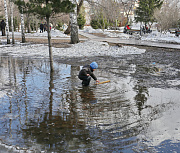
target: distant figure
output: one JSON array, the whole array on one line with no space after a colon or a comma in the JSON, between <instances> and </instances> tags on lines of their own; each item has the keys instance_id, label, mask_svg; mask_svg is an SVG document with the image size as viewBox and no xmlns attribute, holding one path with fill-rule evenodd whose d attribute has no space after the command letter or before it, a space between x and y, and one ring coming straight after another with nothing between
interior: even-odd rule
<instances>
[{"instance_id":1,"label":"distant figure","mask_svg":"<svg viewBox=\"0 0 180 153\"><path fill-rule=\"evenodd\" d=\"M44 31L47 31L47 25L45 21L44 27Z\"/></svg>"},{"instance_id":2,"label":"distant figure","mask_svg":"<svg viewBox=\"0 0 180 153\"><path fill-rule=\"evenodd\" d=\"M3 36L7 35L5 33L5 31L6 24L3 19L0 24L1 29L2 33L2 37Z\"/></svg>"},{"instance_id":3,"label":"distant figure","mask_svg":"<svg viewBox=\"0 0 180 153\"><path fill-rule=\"evenodd\" d=\"M129 27L131 25L127 25L124 27L124 31L122 32L127 33L127 29L128 30L132 29Z\"/></svg>"},{"instance_id":4,"label":"distant figure","mask_svg":"<svg viewBox=\"0 0 180 153\"><path fill-rule=\"evenodd\" d=\"M98 81L96 77L93 72L93 71L98 68L98 64L95 62L93 62L89 65L87 65L83 66L83 67L80 71L78 76L81 81L82 79L82 85L84 86L88 86L91 80L91 76L96 82L99 82L99 79Z\"/></svg>"},{"instance_id":5,"label":"distant figure","mask_svg":"<svg viewBox=\"0 0 180 153\"><path fill-rule=\"evenodd\" d=\"M68 26L66 26L68 25L64 23L62 27L64 31L65 30L66 30Z\"/></svg>"},{"instance_id":6,"label":"distant figure","mask_svg":"<svg viewBox=\"0 0 180 153\"><path fill-rule=\"evenodd\" d=\"M42 32L43 34L44 26L41 22L40 27L40 34Z\"/></svg>"},{"instance_id":7,"label":"distant figure","mask_svg":"<svg viewBox=\"0 0 180 153\"><path fill-rule=\"evenodd\" d=\"M126 26L127 30L131 29L129 26L131 25L128 25Z\"/></svg>"},{"instance_id":8,"label":"distant figure","mask_svg":"<svg viewBox=\"0 0 180 153\"><path fill-rule=\"evenodd\" d=\"M50 26L50 32L52 28L52 26L51 22L49 26Z\"/></svg>"},{"instance_id":9,"label":"distant figure","mask_svg":"<svg viewBox=\"0 0 180 153\"><path fill-rule=\"evenodd\" d=\"M144 34L146 33L145 26L143 26L142 30Z\"/></svg>"},{"instance_id":10,"label":"distant figure","mask_svg":"<svg viewBox=\"0 0 180 153\"><path fill-rule=\"evenodd\" d=\"M145 32L147 33L151 33L153 31L149 29L151 28L149 27L148 29L148 27L145 23Z\"/></svg>"}]
</instances>

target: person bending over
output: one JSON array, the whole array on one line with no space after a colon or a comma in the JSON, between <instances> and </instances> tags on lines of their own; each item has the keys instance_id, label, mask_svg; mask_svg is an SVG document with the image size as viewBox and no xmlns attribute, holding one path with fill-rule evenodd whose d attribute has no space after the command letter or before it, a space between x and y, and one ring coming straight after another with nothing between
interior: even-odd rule
<instances>
[{"instance_id":1,"label":"person bending over","mask_svg":"<svg viewBox=\"0 0 180 153\"><path fill-rule=\"evenodd\" d=\"M94 75L93 71L94 71L98 68L98 64L95 62L93 62L89 65L87 65L83 66L81 70L80 71L78 76L81 81L82 79L82 85L87 86L88 86L91 80L91 76L96 82L98 82L100 81L96 79L98 78Z\"/></svg>"}]
</instances>

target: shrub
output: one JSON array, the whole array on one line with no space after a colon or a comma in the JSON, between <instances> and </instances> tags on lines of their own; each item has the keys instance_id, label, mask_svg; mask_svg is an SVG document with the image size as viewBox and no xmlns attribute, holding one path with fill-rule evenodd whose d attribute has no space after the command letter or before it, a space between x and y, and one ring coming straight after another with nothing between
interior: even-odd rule
<instances>
[{"instance_id":1,"label":"shrub","mask_svg":"<svg viewBox=\"0 0 180 153\"><path fill-rule=\"evenodd\" d=\"M95 19L91 20L91 24L92 28L97 29L108 29L106 28L110 25L109 24L105 18L103 21L103 18L101 18L97 20Z\"/></svg>"},{"instance_id":2,"label":"shrub","mask_svg":"<svg viewBox=\"0 0 180 153\"><path fill-rule=\"evenodd\" d=\"M84 26L86 21L84 16L80 13L78 16L77 20L79 28L82 29L83 29Z\"/></svg>"},{"instance_id":3,"label":"shrub","mask_svg":"<svg viewBox=\"0 0 180 153\"><path fill-rule=\"evenodd\" d=\"M59 22L56 27L57 30L62 30L63 23L61 22Z\"/></svg>"},{"instance_id":4,"label":"shrub","mask_svg":"<svg viewBox=\"0 0 180 153\"><path fill-rule=\"evenodd\" d=\"M91 25L93 29L98 29L99 28L99 24L97 20L93 19L92 21L91 19Z\"/></svg>"}]
</instances>

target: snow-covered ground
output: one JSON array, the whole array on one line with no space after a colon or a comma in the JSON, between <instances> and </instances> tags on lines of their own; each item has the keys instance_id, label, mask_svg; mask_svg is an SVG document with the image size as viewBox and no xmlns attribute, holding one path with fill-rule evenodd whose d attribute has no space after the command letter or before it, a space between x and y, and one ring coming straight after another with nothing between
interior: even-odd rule
<instances>
[{"instance_id":1,"label":"snow-covered ground","mask_svg":"<svg viewBox=\"0 0 180 153\"><path fill-rule=\"evenodd\" d=\"M114 46L109 46L109 44L105 42L86 41L86 42L75 44L70 46L72 47L68 48L53 48L53 54L54 56L69 57L69 58L74 57L85 57L90 56L88 57L99 56L111 56L116 57L127 54L140 54L145 52L147 50L143 49L138 49L137 47L127 46L120 47ZM43 58L48 58L49 56L49 47L48 49L47 45L41 44L31 44L23 45L19 43L19 46L18 44L13 46L12 45L8 45L6 46L0 45L0 54L3 53L7 53L11 55L12 56L17 56L24 57L22 56L28 57L29 56Z\"/></svg>"},{"instance_id":2,"label":"snow-covered ground","mask_svg":"<svg viewBox=\"0 0 180 153\"><path fill-rule=\"evenodd\" d=\"M47 32L40 33L39 30L37 32L27 33L26 32L25 36L32 37L30 36L35 37L33 36L38 37L47 37ZM71 37L65 34L61 31L57 30L51 30L51 33L52 37ZM17 36L21 36L21 32L15 32L14 35ZM10 34L11 36L11 31Z\"/></svg>"},{"instance_id":3,"label":"snow-covered ground","mask_svg":"<svg viewBox=\"0 0 180 153\"><path fill-rule=\"evenodd\" d=\"M70 48L53 48L53 51L55 56L69 57L73 57L94 56L120 56L126 54L137 54L145 52L145 50L130 46L129 47L125 46L121 47L113 47L108 45L108 43L102 42L88 41L84 41L86 42L76 44L71 46ZM15 56L29 56L48 57L48 47L44 45L37 44L31 45L21 45L20 43L16 42L17 45L11 46L13 45L5 45L6 39L1 39L1 41L3 45L0 45L0 48L4 47L3 48L3 50L1 49L0 52L3 51L3 54L4 53L8 53ZM160 33L156 31L153 31L152 33L141 36L140 39L144 41L167 42L176 43L180 43L180 37L177 37L173 34L168 33L164 34ZM132 35L125 34L122 32L123 28L122 26L121 30L117 31L96 29L97 30L90 28L92 27L85 27L82 31L88 33L103 33L108 36L111 37L117 37L120 39L132 39ZM51 33L52 37L56 37L67 38L69 37L69 35L65 35L62 31L52 29ZM47 32L40 33L39 31L30 34L26 34L27 37L47 37ZM15 36L21 36L21 32L15 32Z\"/></svg>"},{"instance_id":4,"label":"snow-covered ground","mask_svg":"<svg viewBox=\"0 0 180 153\"><path fill-rule=\"evenodd\" d=\"M165 33L161 33L154 29L153 28L152 33L148 34L144 34L141 36L138 35L138 39L140 39L144 41L163 42L172 43L180 43L180 37L174 36L176 35L169 32ZM89 33L102 33L108 36L109 37L118 37L120 39L128 39L137 38L137 33L136 35L134 34L135 35L130 35L123 33L123 31L124 27L121 27L120 30L115 30L117 31L112 30L108 30L104 29L106 30L98 29L93 29L90 27L85 27L85 29L81 31L83 31ZM134 27L132 28L137 29L138 29L140 28Z\"/></svg>"}]
</instances>

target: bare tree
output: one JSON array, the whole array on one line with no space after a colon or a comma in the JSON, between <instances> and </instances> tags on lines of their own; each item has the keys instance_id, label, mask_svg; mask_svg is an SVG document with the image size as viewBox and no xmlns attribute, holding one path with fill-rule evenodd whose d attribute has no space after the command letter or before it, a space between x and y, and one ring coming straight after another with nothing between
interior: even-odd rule
<instances>
[{"instance_id":1,"label":"bare tree","mask_svg":"<svg viewBox=\"0 0 180 153\"><path fill-rule=\"evenodd\" d=\"M169 28L173 28L174 26L174 28L178 26L178 21L180 18L180 10L179 12L180 6L180 0L166 0L163 4L162 8L159 10L155 10L154 17L155 17L158 24L159 24L160 28L159 30L162 32L162 31L166 32Z\"/></svg>"},{"instance_id":2,"label":"bare tree","mask_svg":"<svg viewBox=\"0 0 180 153\"><path fill-rule=\"evenodd\" d=\"M112 23L114 22L115 23L116 18L117 20L118 14L117 16L118 12L118 7L116 2L112 0L98 0L96 1L88 0L89 6L90 4L92 14L91 15L91 19L94 19L98 21L100 19L102 23L102 19L103 21L102 28L105 28L105 20L106 20Z\"/></svg>"},{"instance_id":3,"label":"bare tree","mask_svg":"<svg viewBox=\"0 0 180 153\"><path fill-rule=\"evenodd\" d=\"M7 4L6 0L4 0L4 8L5 12L6 24L6 29L7 35L6 33L7 37L7 44L10 44L9 31L9 26L8 17Z\"/></svg>"},{"instance_id":4,"label":"bare tree","mask_svg":"<svg viewBox=\"0 0 180 153\"><path fill-rule=\"evenodd\" d=\"M125 17L126 19L126 25L129 21L129 17L134 14L134 10L137 0L97 0L95 1L91 0L87 0L88 2L91 6L93 10L94 14L94 16L98 16L99 13L103 14L103 18L104 17L109 21L115 25L117 27L119 23L122 25L124 24Z\"/></svg>"},{"instance_id":5,"label":"bare tree","mask_svg":"<svg viewBox=\"0 0 180 153\"><path fill-rule=\"evenodd\" d=\"M13 12L13 10L14 6L13 8L14 4L11 0L10 2L10 9L11 23L12 37L12 44L16 43L15 42L14 35L14 27L13 22L14 24L13 17L14 17Z\"/></svg>"},{"instance_id":6,"label":"bare tree","mask_svg":"<svg viewBox=\"0 0 180 153\"><path fill-rule=\"evenodd\" d=\"M71 12L70 15L71 31L71 43L74 44L79 42L78 32L77 19L77 9L75 6L74 12ZM76 0L71 0L72 3L77 5L77 4Z\"/></svg>"},{"instance_id":7,"label":"bare tree","mask_svg":"<svg viewBox=\"0 0 180 153\"><path fill-rule=\"evenodd\" d=\"M122 14L121 10L122 10L120 3L118 1L110 0L79 0L79 3L76 2L77 6L77 15L78 15L80 10L82 6L84 1L88 2L90 6L93 13L92 16L93 18L97 18L101 15L103 16L103 20L106 19L112 23L114 22L117 26L118 23L116 22L121 19L123 15ZM67 29L64 33L67 34L71 33L70 32L70 23ZM104 25L102 28L103 28L106 26Z\"/></svg>"},{"instance_id":8,"label":"bare tree","mask_svg":"<svg viewBox=\"0 0 180 153\"><path fill-rule=\"evenodd\" d=\"M25 43L25 37L24 24L24 18L23 11L22 9L21 16L21 33L22 39L22 43Z\"/></svg>"},{"instance_id":9,"label":"bare tree","mask_svg":"<svg viewBox=\"0 0 180 153\"><path fill-rule=\"evenodd\" d=\"M26 16L26 21L25 21L27 29L27 32L30 33L31 33L31 26L30 25L31 17L29 17L33 15L28 12L24 15Z\"/></svg>"},{"instance_id":10,"label":"bare tree","mask_svg":"<svg viewBox=\"0 0 180 153\"><path fill-rule=\"evenodd\" d=\"M78 15L83 4L84 0L80 0L79 3L75 0L70 0L74 3L72 4L76 4L77 7L75 8L76 16L78 16ZM69 21L68 27L64 33L66 34L70 34L71 29L71 25ZM76 9L77 9L77 10L76 11ZM76 17L76 18L77 18L78 17Z\"/></svg>"},{"instance_id":11,"label":"bare tree","mask_svg":"<svg viewBox=\"0 0 180 153\"><path fill-rule=\"evenodd\" d=\"M133 12L136 2L138 1L136 0L119 0L122 2L120 2L122 5L123 11L127 19L126 25L127 23L128 25L129 20L129 16L133 14L134 14L134 10Z\"/></svg>"}]
</instances>

